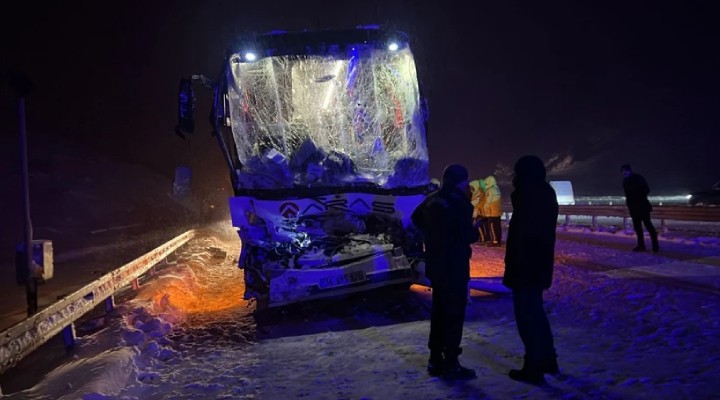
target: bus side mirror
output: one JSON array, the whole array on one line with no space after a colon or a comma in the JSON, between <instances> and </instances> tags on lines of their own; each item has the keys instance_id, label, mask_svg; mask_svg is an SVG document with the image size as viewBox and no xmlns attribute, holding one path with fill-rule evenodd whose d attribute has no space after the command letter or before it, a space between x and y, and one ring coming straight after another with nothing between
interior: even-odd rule
<instances>
[{"instance_id":1,"label":"bus side mirror","mask_svg":"<svg viewBox=\"0 0 720 400\"><path fill-rule=\"evenodd\" d=\"M178 98L178 123L175 129L175 133L179 136L184 139L186 134L192 134L195 129L195 125L193 117L196 100L192 85L192 78L180 79Z\"/></svg>"}]
</instances>

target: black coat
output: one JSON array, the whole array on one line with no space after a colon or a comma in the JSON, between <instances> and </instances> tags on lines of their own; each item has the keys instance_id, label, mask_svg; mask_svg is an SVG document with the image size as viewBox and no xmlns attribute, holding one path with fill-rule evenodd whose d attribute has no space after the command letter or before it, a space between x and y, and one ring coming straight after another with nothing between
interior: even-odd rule
<instances>
[{"instance_id":1,"label":"black coat","mask_svg":"<svg viewBox=\"0 0 720 400\"><path fill-rule=\"evenodd\" d=\"M623 187L629 212L632 214L637 214L648 213L652 211L652 207L648 199L648 195L650 192L647 182L643 176L638 174L633 173L623 179Z\"/></svg>"},{"instance_id":2,"label":"black coat","mask_svg":"<svg viewBox=\"0 0 720 400\"><path fill-rule=\"evenodd\" d=\"M465 193L455 188L442 189L429 195L414 211L412 215L412 221L423 233L425 246L426 268L426 274L432 283L443 282L454 284L466 284L469 279L469 262L472 252L470 245L479 239L479 232L472 224L473 206Z\"/></svg>"},{"instance_id":3,"label":"black coat","mask_svg":"<svg viewBox=\"0 0 720 400\"><path fill-rule=\"evenodd\" d=\"M508 236L506 245L504 285L512 289L533 288L547 289L551 286L552 282L557 220L559 211L555 193L552 187L544 181L519 184L511 195L513 210L508 232Z\"/></svg>"}]
</instances>

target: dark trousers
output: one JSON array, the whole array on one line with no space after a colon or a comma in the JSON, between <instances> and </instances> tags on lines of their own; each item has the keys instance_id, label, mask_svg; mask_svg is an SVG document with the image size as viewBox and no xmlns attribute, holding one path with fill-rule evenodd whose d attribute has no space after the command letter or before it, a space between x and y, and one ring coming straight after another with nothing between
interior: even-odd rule
<instances>
[{"instance_id":1,"label":"dark trousers","mask_svg":"<svg viewBox=\"0 0 720 400\"><path fill-rule=\"evenodd\" d=\"M642 226L643 223L651 238L653 249L658 249L658 242L656 229L654 227L651 220L650 213L649 212L645 213L631 213L632 223L637 236L637 243L639 248L645 248L645 243Z\"/></svg>"},{"instance_id":2,"label":"dark trousers","mask_svg":"<svg viewBox=\"0 0 720 400\"><path fill-rule=\"evenodd\" d=\"M513 289L513 298L514 310L518 331L525 348L525 366L529 368L540 368L554 361L557 357L552 333L543 305L542 289Z\"/></svg>"},{"instance_id":3,"label":"dark trousers","mask_svg":"<svg viewBox=\"0 0 720 400\"><path fill-rule=\"evenodd\" d=\"M442 353L447 361L451 362L456 361L461 351L460 346L467 302L467 282L452 285L442 281L432 281L432 303L429 340L428 346L431 351L431 358Z\"/></svg>"},{"instance_id":4,"label":"dark trousers","mask_svg":"<svg viewBox=\"0 0 720 400\"><path fill-rule=\"evenodd\" d=\"M490 240L494 243L502 243L502 234L501 217L486 217L487 222L488 226L488 232L490 236Z\"/></svg>"},{"instance_id":5,"label":"dark trousers","mask_svg":"<svg viewBox=\"0 0 720 400\"><path fill-rule=\"evenodd\" d=\"M477 225L479 230L480 237L479 241L482 242L490 242L491 240L490 234L489 231L489 226L487 218L483 217L477 217L476 222Z\"/></svg>"}]
</instances>

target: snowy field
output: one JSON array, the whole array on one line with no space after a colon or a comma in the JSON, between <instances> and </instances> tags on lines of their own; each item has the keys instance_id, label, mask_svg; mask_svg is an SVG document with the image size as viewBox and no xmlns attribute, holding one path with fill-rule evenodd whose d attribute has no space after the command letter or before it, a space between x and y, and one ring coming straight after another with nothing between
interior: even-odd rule
<instances>
[{"instance_id":1,"label":"snowy field","mask_svg":"<svg viewBox=\"0 0 720 400\"><path fill-rule=\"evenodd\" d=\"M720 241L714 236L664 234L660 254L630 252L635 240L630 232L591 232L582 228L558 230L555 283L546 294L546 307L555 338L562 374L548 377L546 385L534 386L509 380L507 370L521 366L522 346L516 330L510 294L472 291L465 326L461 363L478 371L477 380L449 382L426 375L430 296L426 287L414 286L409 290L387 290L297 306L265 314L255 322L252 305L242 300L242 273L235 267L240 243L232 236L211 233L193 241L155 281L147 282L133 298L124 302L107 318L88 319L79 329L85 332L71 354L41 348L52 368L40 368L31 358L2 377L3 398L17 399L489 399L705 399L720 398L720 306ZM504 248L475 247L472 266L474 278L502 276Z\"/></svg>"}]
</instances>

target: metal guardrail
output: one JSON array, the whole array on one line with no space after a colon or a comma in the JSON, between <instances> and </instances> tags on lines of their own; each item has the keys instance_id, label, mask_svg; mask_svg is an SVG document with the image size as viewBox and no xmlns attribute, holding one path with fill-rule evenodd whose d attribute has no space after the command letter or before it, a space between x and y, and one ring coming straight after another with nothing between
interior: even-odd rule
<instances>
[{"instance_id":1,"label":"metal guardrail","mask_svg":"<svg viewBox=\"0 0 720 400\"><path fill-rule=\"evenodd\" d=\"M650 216L654 219L666 220L689 221L720 222L720 207L679 206L653 206L653 210ZM560 206L560 215L582 216L613 217L629 218L630 216L626 205L611 206L607 205L588 206L576 206Z\"/></svg>"},{"instance_id":2,"label":"metal guardrail","mask_svg":"<svg viewBox=\"0 0 720 400\"><path fill-rule=\"evenodd\" d=\"M653 206L653 210L651 214L652 219L660 220L660 228L663 232L667 231L667 221L719 222L720 222L720 207L677 206ZM565 217L565 226L570 225L572 216L588 216L592 217L591 228L594 229L598 226L598 217L618 217L623 218L623 226L629 226L630 213L625 205L620 206L600 205L593 206L589 205L577 205L571 206L567 205L565 206L560 206L559 214Z\"/></svg>"},{"instance_id":3,"label":"metal guardrail","mask_svg":"<svg viewBox=\"0 0 720 400\"><path fill-rule=\"evenodd\" d=\"M34 315L0 333L0 373L4 372L58 333L68 331L73 332L73 323L93 308L109 299L120 289L131 284L136 285L138 278L147 272L154 266L195 236L196 230L190 230L180 235L138 258L105 275Z\"/></svg>"}]
</instances>

